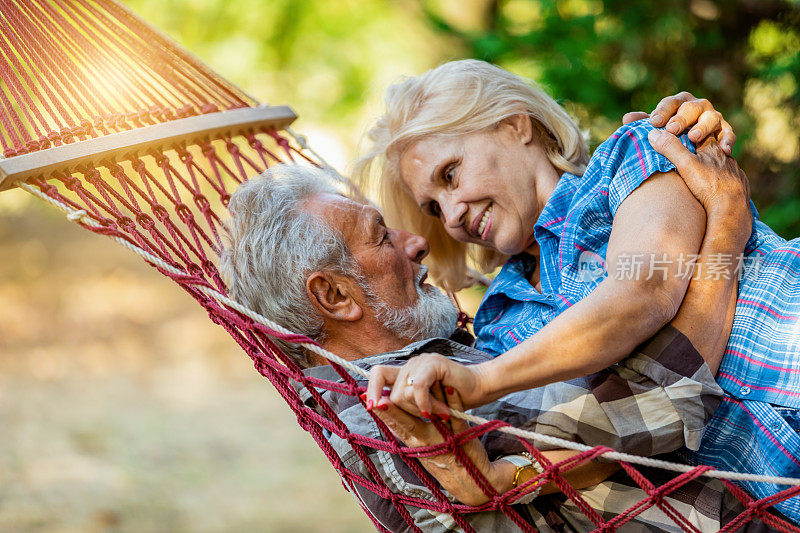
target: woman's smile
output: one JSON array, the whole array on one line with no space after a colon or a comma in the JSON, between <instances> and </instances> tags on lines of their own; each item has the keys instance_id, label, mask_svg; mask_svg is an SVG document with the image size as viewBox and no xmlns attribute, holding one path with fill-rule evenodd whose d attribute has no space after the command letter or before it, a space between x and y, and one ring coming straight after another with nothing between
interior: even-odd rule
<instances>
[{"instance_id":1,"label":"woman's smile","mask_svg":"<svg viewBox=\"0 0 800 533\"><path fill-rule=\"evenodd\" d=\"M471 232L473 236L482 240L486 241L491 227L492 216L494 204L490 202L473 222Z\"/></svg>"},{"instance_id":2,"label":"woman's smile","mask_svg":"<svg viewBox=\"0 0 800 533\"><path fill-rule=\"evenodd\" d=\"M449 235L458 241L477 244L511 255L521 252L528 247L533 226L546 199L536 195L541 185L537 176L545 178L542 192L552 189L559 176L536 141L531 138L528 116L515 121L510 121L494 129L456 138L438 137L423 139L409 146L400 157L401 178L424 213L438 217Z\"/></svg>"}]
</instances>

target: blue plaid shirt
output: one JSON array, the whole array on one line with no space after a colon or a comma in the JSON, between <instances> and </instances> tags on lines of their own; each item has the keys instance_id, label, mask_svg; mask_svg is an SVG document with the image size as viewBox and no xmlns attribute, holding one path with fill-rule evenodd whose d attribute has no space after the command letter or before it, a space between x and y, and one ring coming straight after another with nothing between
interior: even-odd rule
<instances>
[{"instance_id":1,"label":"blue plaid shirt","mask_svg":"<svg viewBox=\"0 0 800 533\"><path fill-rule=\"evenodd\" d=\"M800 477L800 436L791 423L800 402L800 239L785 241L759 220L753 205L754 229L746 248L733 329L716 379L727 395L707 429L699 451L686 453L688 461L728 470L782 476ZM534 226L534 235L540 247L541 294L527 282L534 267L528 255L515 256L506 263L489 288L476 315L474 324L479 348L494 355L501 354L537 332L559 314L592 292L606 276L605 258L614 215L625 198L653 173L675 170L673 165L650 146L646 136L651 127L646 120L621 127L595 151L583 176L564 173ZM755 498L762 498L788 487L759 483L741 483ZM800 496L779 504L775 508L800 523ZM693 151L693 144L684 136L681 141ZM633 259L627 267L636 268Z\"/></svg>"}]
</instances>

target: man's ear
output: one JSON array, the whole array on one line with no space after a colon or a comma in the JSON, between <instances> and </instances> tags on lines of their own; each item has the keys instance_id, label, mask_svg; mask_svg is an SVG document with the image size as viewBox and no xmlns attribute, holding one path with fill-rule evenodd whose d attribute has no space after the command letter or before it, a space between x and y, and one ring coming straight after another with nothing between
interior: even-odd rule
<instances>
[{"instance_id":1,"label":"man's ear","mask_svg":"<svg viewBox=\"0 0 800 533\"><path fill-rule=\"evenodd\" d=\"M524 144L530 144L534 139L534 129L531 117L525 114L516 114L501 121L500 125L509 128L509 132L518 140Z\"/></svg>"},{"instance_id":2,"label":"man's ear","mask_svg":"<svg viewBox=\"0 0 800 533\"><path fill-rule=\"evenodd\" d=\"M346 276L328 272L314 272L307 278L306 287L308 296L312 304L324 319L347 322L355 322L363 317L363 310L354 297L355 288L356 284Z\"/></svg>"}]
</instances>

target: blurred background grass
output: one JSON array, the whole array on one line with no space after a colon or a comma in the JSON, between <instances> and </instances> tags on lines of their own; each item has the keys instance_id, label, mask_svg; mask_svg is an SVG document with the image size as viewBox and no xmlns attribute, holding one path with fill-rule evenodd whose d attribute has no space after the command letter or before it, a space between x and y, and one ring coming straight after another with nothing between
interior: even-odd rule
<instances>
[{"instance_id":1,"label":"blurred background grass","mask_svg":"<svg viewBox=\"0 0 800 533\"><path fill-rule=\"evenodd\" d=\"M227 335L209 322L204 312L167 280L112 243L82 230L18 191L0 194L0 429L0 531L368 531L371 527L311 439L297 427L293 415ZM293 0L131 0L130 7L264 103L289 104L301 115L295 127L340 170L354 156L361 133L380 112L382 89L403 74L418 73L446 60L472 56L490 60L539 82L578 118L595 145L615 129L624 111L652 108L661 97L684 89L709 98L733 125L740 139L734 153L752 180L754 198L765 220L786 237L800 235L800 3L796 0L709 0L642 2L587 0L358 0L304 2Z\"/></svg>"}]
</instances>

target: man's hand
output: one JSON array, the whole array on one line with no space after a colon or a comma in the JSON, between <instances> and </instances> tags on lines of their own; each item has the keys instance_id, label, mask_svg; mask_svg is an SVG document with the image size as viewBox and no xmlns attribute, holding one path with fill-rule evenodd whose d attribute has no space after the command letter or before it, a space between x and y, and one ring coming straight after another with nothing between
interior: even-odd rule
<instances>
[{"instance_id":1,"label":"man's hand","mask_svg":"<svg viewBox=\"0 0 800 533\"><path fill-rule=\"evenodd\" d=\"M709 138L716 138L726 155L731 155L732 148L736 141L736 137L730 125L708 100L695 98L691 93L683 92L662 99L651 114L640 112L630 112L623 116L623 124L649 117L652 125L658 127L666 126L667 132L677 135L692 126L688 133L689 139L698 144Z\"/></svg>"},{"instance_id":2,"label":"man's hand","mask_svg":"<svg viewBox=\"0 0 800 533\"><path fill-rule=\"evenodd\" d=\"M487 502L489 498L476 483L465 467L451 451L437 455L419 458L424 468L430 472L445 489L461 502L468 505L476 506ZM372 410L386 425L396 438L409 447L423 447L444 443L444 438L434 425L408 413L388 401L384 401ZM466 456L498 492L503 493L511 488L515 467L506 461L490 461L484 447L478 439L472 439L460 446ZM463 411L463 406L457 392L448 388L446 398L438 384L434 388L434 395L437 401L456 410ZM444 423L455 435L469 429L468 423L460 419L446 416Z\"/></svg>"},{"instance_id":3,"label":"man's hand","mask_svg":"<svg viewBox=\"0 0 800 533\"><path fill-rule=\"evenodd\" d=\"M726 226L731 229L731 236L744 248L752 229L752 216L749 208L750 190L749 181L734 159L728 157L712 139L708 139L698 146L697 154L693 154L673 135L660 130L652 130L647 137L653 148L671 161L691 192L706 210L708 226L727 222Z\"/></svg>"}]
</instances>

